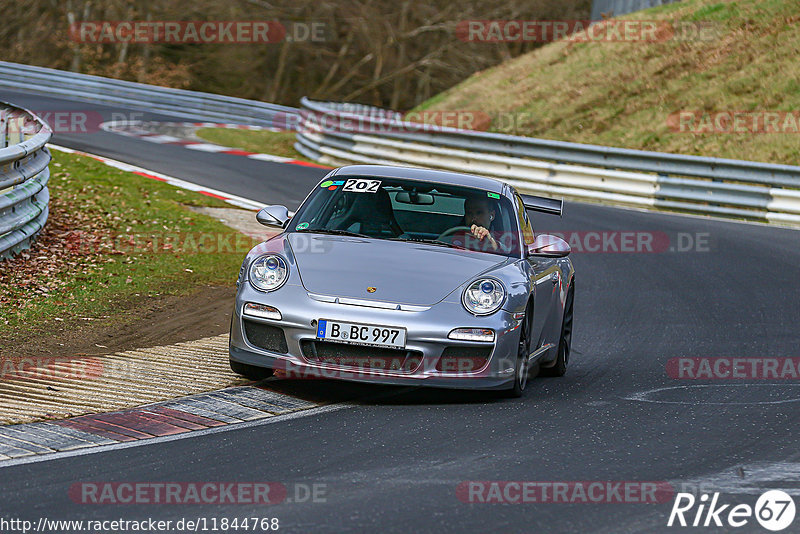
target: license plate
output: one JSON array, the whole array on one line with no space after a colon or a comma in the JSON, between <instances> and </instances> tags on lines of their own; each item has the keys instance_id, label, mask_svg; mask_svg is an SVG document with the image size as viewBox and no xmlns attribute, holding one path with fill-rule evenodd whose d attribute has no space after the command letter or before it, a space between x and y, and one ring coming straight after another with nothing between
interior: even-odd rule
<instances>
[{"instance_id":1,"label":"license plate","mask_svg":"<svg viewBox=\"0 0 800 534\"><path fill-rule=\"evenodd\" d=\"M317 331L317 339L321 340L368 346L399 348L405 348L406 338L406 328L372 325L325 320L319 320Z\"/></svg>"}]
</instances>

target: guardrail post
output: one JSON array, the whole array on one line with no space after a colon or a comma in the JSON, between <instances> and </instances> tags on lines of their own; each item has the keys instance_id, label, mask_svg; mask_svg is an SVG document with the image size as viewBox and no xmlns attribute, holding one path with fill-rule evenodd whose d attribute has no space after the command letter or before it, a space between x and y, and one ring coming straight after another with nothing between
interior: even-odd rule
<instances>
[{"instance_id":1,"label":"guardrail post","mask_svg":"<svg viewBox=\"0 0 800 534\"><path fill-rule=\"evenodd\" d=\"M8 113L6 109L0 109L0 149L7 147L7 117Z\"/></svg>"},{"instance_id":2,"label":"guardrail post","mask_svg":"<svg viewBox=\"0 0 800 534\"><path fill-rule=\"evenodd\" d=\"M22 143L25 139L23 129L24 117L13 112L8 124L7 128L8 144L9 146Z\"/></svg>"}]
</instances>

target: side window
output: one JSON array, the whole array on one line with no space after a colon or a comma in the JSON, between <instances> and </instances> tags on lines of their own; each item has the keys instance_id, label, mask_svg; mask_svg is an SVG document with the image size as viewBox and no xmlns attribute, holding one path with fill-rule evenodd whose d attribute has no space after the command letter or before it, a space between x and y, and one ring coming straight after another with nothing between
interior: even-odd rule
<instances>
[{"instance_id":1,"label":"side window","mask_svg":"<svg viewBox=\"0 0 800 534\"><path fill-rule=\"evenodd\" d=\"M517 205L519 221L522 229L523 237L526 245L532 244L535 241L533 229L522 199L515 191L515 198Z\"/></svg>"}]
</instances>

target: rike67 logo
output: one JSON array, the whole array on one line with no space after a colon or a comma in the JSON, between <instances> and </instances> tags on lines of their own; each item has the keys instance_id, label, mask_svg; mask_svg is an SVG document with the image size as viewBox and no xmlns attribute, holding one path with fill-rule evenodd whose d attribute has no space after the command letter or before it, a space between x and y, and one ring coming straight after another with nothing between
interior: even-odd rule
<instances>
[{"instance_id":1,"label":"rike67 logo","mask_svg":"<svg viewBox=\"0 0 800 534\"><path fill-rule=\"evenodd\" d=\"M709 501L709 494L702 494L697 500L692 493L677 493L668 521L667 526L681 526L704 527L715 526L720 527L727 526L737 528L749 524L754 517L762 527L771 531L782 531L791 525L795 517L796 510L794 501L790 495L780 490L770 490L760 496L753 507L748 504L721 504L719 500L720 494L715 492Z\"/></svg>"}]
</instances>

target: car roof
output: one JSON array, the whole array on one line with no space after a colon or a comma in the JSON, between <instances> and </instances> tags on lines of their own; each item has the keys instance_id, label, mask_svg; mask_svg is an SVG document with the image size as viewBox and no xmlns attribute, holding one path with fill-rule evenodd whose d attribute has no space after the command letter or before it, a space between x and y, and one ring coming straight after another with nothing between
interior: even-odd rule
<instances>
[{"instance_id":1,"label":"car roof","mask_svg":"<svg viewBox=\"0 0 800 534\"><path fill-rule=\"evenodd\" d=\"M484 190L500 194L503 193L504 183L496 179L468 174L428 169L382 165L348 165L335 170L334 175L367 176L405 179L462 186Z\"/></svg>"}]
</instances>

